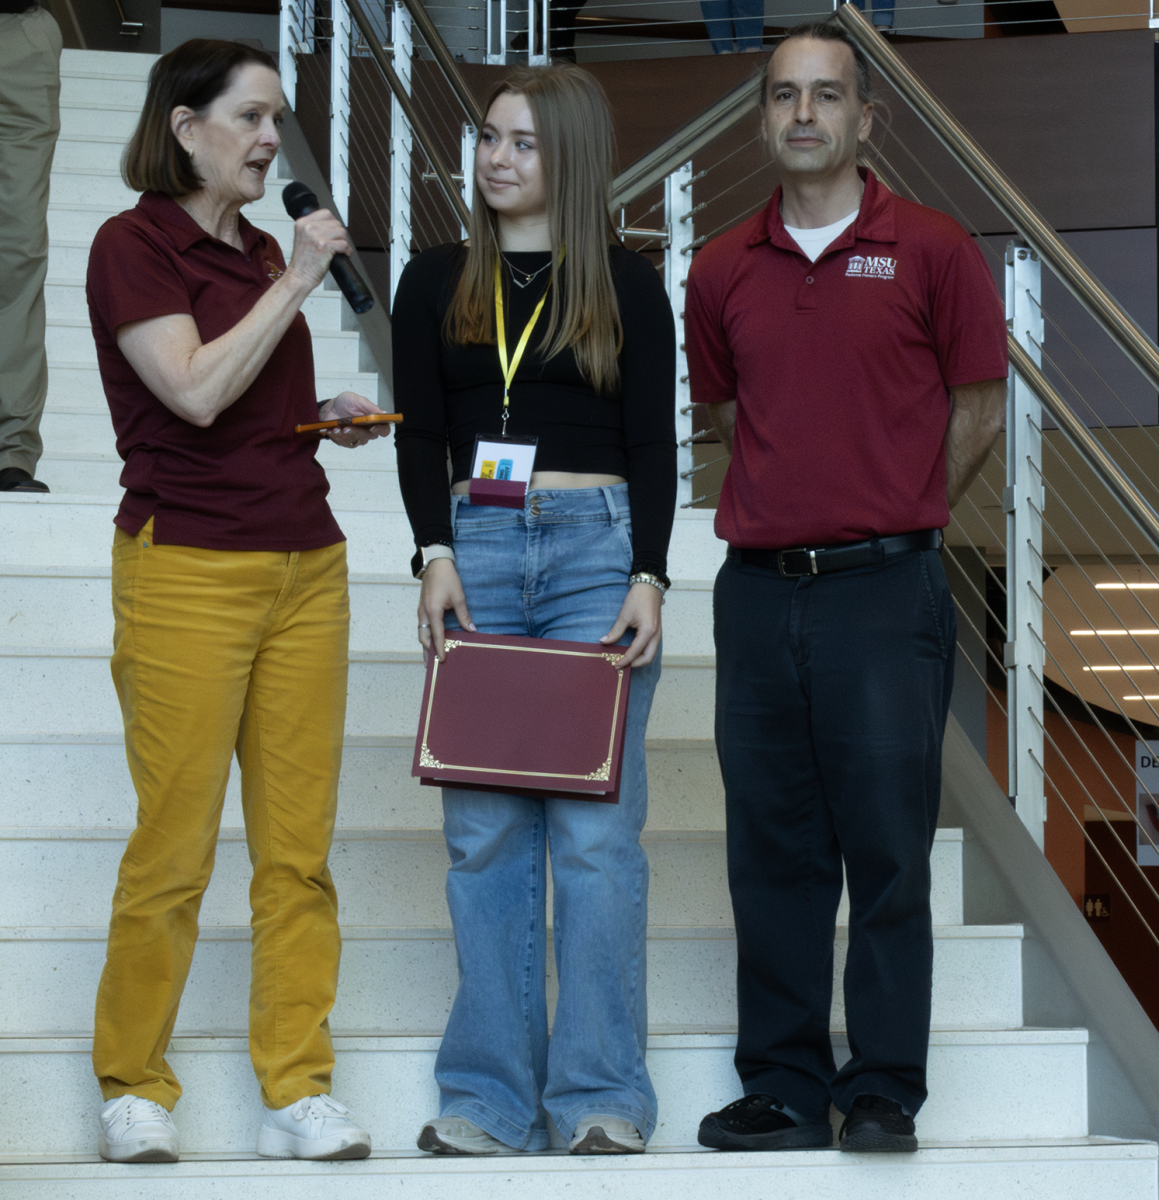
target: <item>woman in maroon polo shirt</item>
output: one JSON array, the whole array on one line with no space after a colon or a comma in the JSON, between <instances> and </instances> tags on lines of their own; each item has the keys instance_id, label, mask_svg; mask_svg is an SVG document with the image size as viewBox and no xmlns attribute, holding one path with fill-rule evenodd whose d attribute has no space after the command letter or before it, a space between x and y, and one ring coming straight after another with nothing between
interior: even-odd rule
<instances>
[{"instance_id":1,"label":"woman in maroon polo shirt","mask_svg":"<svg viewBox=\"0 0 1159 1200\"><path fill-rule=\"evenodd\" d=\"M179 1143L169 1113L182 1091L165 1055L194 948L200 903L210 876L231 757L237 748L250 859L253 944L249 1046L265 1109L256 1149L269 1157L356 1158L369 1154L370 1138L328 1094L334 1059L327 1021L335 996L340 948L336 897L327 862L334 820L345 716L349 611L344 540L326 501L328 483L315 457L317 441L294 435L294 425L318 419L310 336L300 307L348 242L340 223L323 210L297 220L288 267L275 240L241 217L242 206L263 197L285 103L271 58L240 44L198 39L167 53L152 69L144 111L123 162L127 185L144 193L136 207L106 222L95 238L88 271L88 297L101 374L125 468L113 550L114 678L124 717L127 756L138 798L138 821L121 862L96 1010L93 1059L106 1103L100 1113L99 1153L114 1162L175 1161ZM364 398L345 392L321 407L322 418L381 411ZM350 448L368 441L369 433L350 429L332 438Z\"/></svg>"}]
</instances>

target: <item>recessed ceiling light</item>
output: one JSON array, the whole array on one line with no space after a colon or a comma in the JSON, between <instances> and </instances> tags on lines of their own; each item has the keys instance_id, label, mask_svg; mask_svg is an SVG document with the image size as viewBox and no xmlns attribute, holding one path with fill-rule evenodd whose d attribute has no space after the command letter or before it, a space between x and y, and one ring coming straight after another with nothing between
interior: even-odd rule
<instances>
[{"instance_id":1,"label":"recessed ceiling light","mask_svg":"<svg viewBox=\"0 0 1159 1200\"><path fill-rule=\"evenodd\" d=\"M1159 582L1141 583L1119 583L1100 583L1096 584L1096 590L1159 590Z\"/></svg>"},{"instance_id":2,"label":"recessed ceiling light","mask_svg":"<svg viewBox=\"0 0 1159 1200\"><path fill-rule=\"evenodd\" d=\"M1138 637L1159 635L1159 627L1150 629L1126 629L1070 630L1070 636L1098 636L1102 637L1123 636L1131 636Z\"/></svg>"},{"instance_id":3,"label":"recessed ceiling light","mask_svg":"<svg viewBox=\"0 0 1159 1200\"><path fill-rule=\"evenodd\" d=\"M1083 670L1087 672L1122 672L1129 673L1151 671L1157 670L1154 665L1146 664L1136 664L1134 665L1118 665L1084 666Z\"/></svg>"},{"instance_id":4,"label":"recessed ceiling light","mask_svg":"<svg viewBox=\"0 0 1159 1200\"><path fill-rule=\"evenodd\" d=\"M1152 701L1159 700L1159 695L1127 695L1122 698L1126 701Z\"/></svg>"}]
</instances>

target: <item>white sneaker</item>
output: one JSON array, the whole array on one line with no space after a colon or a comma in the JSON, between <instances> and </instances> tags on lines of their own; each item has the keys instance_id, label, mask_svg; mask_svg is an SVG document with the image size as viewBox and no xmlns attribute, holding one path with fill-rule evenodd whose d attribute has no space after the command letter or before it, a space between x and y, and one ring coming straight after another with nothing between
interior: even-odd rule
<instances>
[{"instance_id":1,"label":"white sneaker","mask_svg":"<svg viewBox=\"0 0 1159 1200\"><path fill-rule=\"evenodd\" d=\"M627 1120L605 1115L593 1115L582 1120L577 1124L568 1152L577 1155L645 1153L645 1144L637 1128Z\"/></svg>"},{"instance_id":2,"label":"white sneaker","mask_svg":"<svg viewBox=\"0 0 1159 1200\"><path fill-rule=\"evenodd\" d=\"M324 1093L309 1096L281 1109L265 1109L257 1140L257 1153L263 1157L315 1160L365 1159L371 1152L371 1136L353 1120L349 1110Z\"/></svg>"},{"instance_id":3,"label":"white sneaker","mask_svg":"<svg viewBox=\"0 0 1159 1200\"><path fill-rule=\"evenodd\" d=\"M418 1149L432 1153L444 1155L486 1155L514 1153L512 1148L494 1138L472 1122L460 1117L451 1116L432 1119L425 1124L417 1141Z\"/></svg>"},{"instance_id":4,"label":"white sneaker","mask_svg":"<svg viewBox=\"0 0 1159 1200\"><path fill-rule=\"evenodd\" d=\"M108 1100L99 1111L99 1155L107 1161L134 1163L159 1162L177 1162L179 1158L179 1136L169 1113L160 1103L130 1094Z\"/></svg>"}]
</instances>

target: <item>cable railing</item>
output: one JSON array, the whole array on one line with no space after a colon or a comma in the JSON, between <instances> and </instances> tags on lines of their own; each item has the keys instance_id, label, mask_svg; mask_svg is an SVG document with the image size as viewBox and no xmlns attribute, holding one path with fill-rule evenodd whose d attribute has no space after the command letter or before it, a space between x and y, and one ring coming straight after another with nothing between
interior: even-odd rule
<instances>
[{"instance_id":1,"label":"cable railing","mask_svg":"<svg viewBox=\"0 0 1159 1200\"><path fill-rule=\"evenodd\" d=\"M834 6L824 0L767 16L722 17L705 12L698 0L614 0L582 6L558 2L544 14L541 0L465 0L460 5L442 0L427 7L447 43L467 61L506 65L529 61L544 61L542 29L549 25L549 55L590 61L769 50L787 28L805 21L826 18ZM1091 5L1089 11L1077 12L1069 5L1064 19L1053 5L1037 0L999 0L987 6L973 0L930 0L924 3L875 8L869 16L876 27L899 39L962 38L1054 33L1061 34L1158 24L1155 0L1120 0L1110 5Z\"/></svg>"},{"instance_id":2,"label":"cable railing","mask_svg":"<svg viewBox=\"0 0 1159 1200\"><path fill-rule=\"evenodd\" d=\"M282 84L312 140L316 157L326 164L335 201L364 256L380 261L379 288L389 304L403 266L415 252L462 237L469 193L463 188L463 161L473 143L479 108L422 5L380 0L284 0L282 8Z\"/></svg>"}]
</instances>

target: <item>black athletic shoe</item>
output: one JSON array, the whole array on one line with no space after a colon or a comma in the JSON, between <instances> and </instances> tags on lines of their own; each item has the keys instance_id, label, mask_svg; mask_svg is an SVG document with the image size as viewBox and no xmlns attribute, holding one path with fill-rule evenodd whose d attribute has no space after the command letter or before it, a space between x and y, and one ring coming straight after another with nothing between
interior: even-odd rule
<instances>
[{"instance_id":1,"label":"black athletic shoe","mask_svg":"<svg viewBox=\"0 0 1159 1200\"><path fill-rule=\"evenodd\" d=\"M853 1102L851 1110L842 1125L839 1136L839 1149L852 1153L877 1152L915 1152L918 1148L914 1122L898 1102L884 1097L866 1094L858 1096Z\"/></svg>"},{"instance_id":2,"label":"black athletic shoe","mask_svg":"<svg viewBox=\"0 0 1159 1200\"><path fill-rule=\"evenodd\" d=\"M715 1149L739 1151L769 1151L828 1148L832 1146L832 1130L828 1122L799 1125L783 1111L784 1105L771 1095L756 1094L747 1096L704 1118L699 1127L698 1140L701 1145Z\"/></svg>"}]
</instances>

